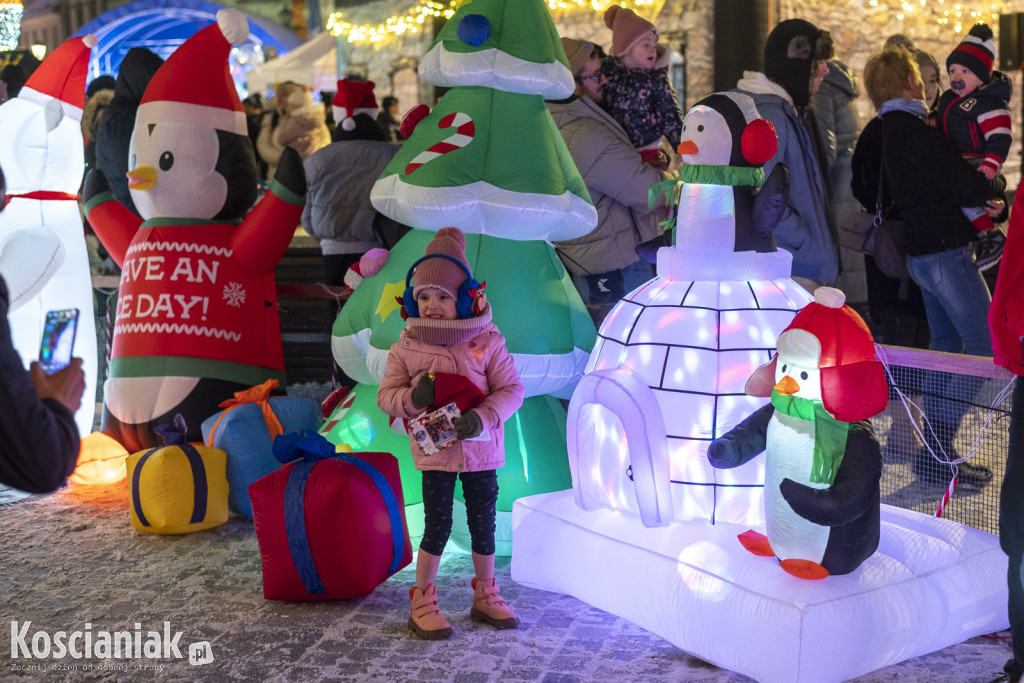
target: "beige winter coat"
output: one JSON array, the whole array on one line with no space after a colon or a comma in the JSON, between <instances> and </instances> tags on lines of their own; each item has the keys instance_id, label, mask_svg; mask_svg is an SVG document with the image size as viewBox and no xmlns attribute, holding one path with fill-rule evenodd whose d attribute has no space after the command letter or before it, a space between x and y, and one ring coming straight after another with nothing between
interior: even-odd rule
<instances>
[{"instance_id":1,"label":"beige winter coat","mask_svg":"<svg viewBox=\"0 0 1024 683\"><path fill-rule=\"evenodd\" d=\"M273 180L280 157L286 147L291 147L297 150L303 161L320 149L331 143L330 131L325 122L325 111L323 107L313 103L308 92L293 92L285 106L287 113L278 116L277 125L272 127L273 115L265 115L261 124L261 129L257 142L257 150L261 157L268 164L267 181Z\"/></svg>"},{"instance_id":2,"label":"beige winter coat","mask_svg":"<svg viewBox=\"0 0 1024 683\"><path fill-rule=\"evenodd\" d=\"M643 162L621 126L588 97L579 97L567 102L548 102L548 107L577 166L597 210L598 220L596 228L584 237L554 243L566 267L573 274L599 274L621 269L637 262L636 245L660 235L659 216L648 207L648 189L665 179L661 172Z\"/></svg>"}]
</instances>

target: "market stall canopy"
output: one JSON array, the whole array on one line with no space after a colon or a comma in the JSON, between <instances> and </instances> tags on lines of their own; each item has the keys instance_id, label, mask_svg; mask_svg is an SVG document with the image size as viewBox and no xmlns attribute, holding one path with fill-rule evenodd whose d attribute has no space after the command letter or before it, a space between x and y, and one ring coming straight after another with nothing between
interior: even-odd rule
<instances>
[{"instance_id":1,"label":"market stall canopy","mask_svg":"<svg viewBox=\"0 0 1024 683\"><path fill-rule=\"evenodd\" d=\"M273 90L276 83L289 80L312 87L316 91L334 92L339 76L337 72L336 41L334 36L325 31L318 34L311 39L282 56L268 61L248 72L247 87L250 92L266 93Z\"/></svg>"}]
</instances>

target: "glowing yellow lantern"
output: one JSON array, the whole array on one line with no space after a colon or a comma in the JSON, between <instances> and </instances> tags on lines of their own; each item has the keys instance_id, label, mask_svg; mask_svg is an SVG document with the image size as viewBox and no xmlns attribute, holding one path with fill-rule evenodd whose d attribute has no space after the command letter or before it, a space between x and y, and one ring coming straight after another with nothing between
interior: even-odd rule
<instances>
[{"instance_id":1,"label":"glowing yellow lantern","mask_svg":"<svg viewBox=\"0 0 1024 683\"><path fill-rule=\"evenodd\" d=\"M126 474L125 464L128 452L122 445L109 436L101 432L93 432L81 440L81 446L76 468L70 477L71 481L82 484L93 485L101 485L115 483L125 478Z\"/></svg>"}]
</instances>

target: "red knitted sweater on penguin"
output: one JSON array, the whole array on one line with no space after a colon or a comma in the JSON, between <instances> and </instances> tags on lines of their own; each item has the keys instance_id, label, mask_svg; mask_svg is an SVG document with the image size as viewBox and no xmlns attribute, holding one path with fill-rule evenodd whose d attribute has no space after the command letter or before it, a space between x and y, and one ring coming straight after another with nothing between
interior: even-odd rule
<instances>
[{"instance_id":1,"label":"red knitted sweater on penguin","mask_svg":"<svg viewBox=\"0 0 1024 683\"><path fill-rule=\"evenodd\" d=\"M122 271L111 354L111 376L183 375L212 377L249 384L283 373L284 365L273 270L286 250L301 215L302 201L287 201L273 192L283 190L278 184L240 224L194 219L156 218L144 222L107 193L95 197L87 208L88 218ZM196 363L204 359L215 363Z\"/></svg>"}]
</instances>

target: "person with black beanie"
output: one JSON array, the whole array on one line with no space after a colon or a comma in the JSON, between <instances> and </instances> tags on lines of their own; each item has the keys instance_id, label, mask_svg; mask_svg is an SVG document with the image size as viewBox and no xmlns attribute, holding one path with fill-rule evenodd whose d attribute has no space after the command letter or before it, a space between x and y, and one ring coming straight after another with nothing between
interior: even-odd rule
<instances>
[{"instance_id":1,"label":"person with black beanie","mask_svg":"<svg viewBox=\"0 0 1024 683\"><path fill-rule=\"evenodd\" d=\"M826 177L827 167L825 154L810 105L811 97L828 72L827 60L833 56L831 35L803 19L781 21L770 33L764 47L764 72L745 71L735 90L752 96L761 116L773 123L778 137L778 149L775 156L764 165L765 174L769 176L776 164L783 163L789 169L791 181L787 208L774 232L777 245L793 254L792 274L795 280L810 291L821 285L833 285L839 273L837 237L829 215Z\"/></svg>"}]
</instances>

